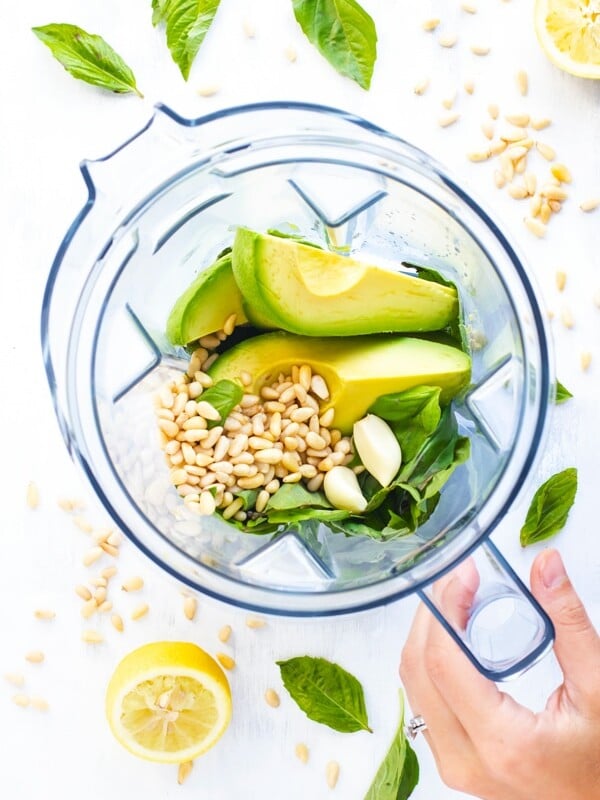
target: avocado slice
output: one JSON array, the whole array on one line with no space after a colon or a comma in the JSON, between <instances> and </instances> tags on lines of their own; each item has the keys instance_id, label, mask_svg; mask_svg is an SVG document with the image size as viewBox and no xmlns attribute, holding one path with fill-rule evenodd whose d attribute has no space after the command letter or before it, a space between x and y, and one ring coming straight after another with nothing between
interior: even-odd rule
<instances>
[{"instance_id":1,"label":"avocado slice","mask_svg":"<svg viewBox=\"0 0 600 800\"><path fill-rule=\"evenodd\" d=\"M387 332L416 332L441 330L457 319L458 299L455 287L420 279L412 275L395 272L310 246L295 240L259 233L239 227L233 244L232 263L234 276L245 300L245 306L250 320L264 327L267 322L273 327L309 336L340 336Z\"/></svg>"},{"instance_id":2,"label":"avocado slice","mask_svg":"<svg viewBox=\"0 0 600 800\"><path fill-rule=\"evenodd\" d=\"M210 266L201 272L175 303L169 315L166 328L167 336L170 342L175 345L185 345L206 335L221 329L226 319L234 312L237 316L236 325L247 321L242 302L242 298L233 275L231 253L226 253Z\"/></svg>"},{"instance_id":3,"label":"avocado slice","mask_svg":"<svg viewBox=\"0 0 600 800\"><path fill-rule=\"evenodd\" d=\"M309 364L313 370L324 378L329 387L330 397L322 406L323 411L335 406L334 425L344 433L350 433L354 422L361 418L377 397L424 384L441 387L441 402L447 402L469 383L471 362L467 355L455 347L423 339L390 335L374 335L345 338L312 338L279 331L259 335L238 344L218 358L209 371L214 380L239 380L243 371L253 376L253 383L247 391L258 393L263 385L273 383L280 372L289 374L293 365Z\"/></svg>"}]
</instances>

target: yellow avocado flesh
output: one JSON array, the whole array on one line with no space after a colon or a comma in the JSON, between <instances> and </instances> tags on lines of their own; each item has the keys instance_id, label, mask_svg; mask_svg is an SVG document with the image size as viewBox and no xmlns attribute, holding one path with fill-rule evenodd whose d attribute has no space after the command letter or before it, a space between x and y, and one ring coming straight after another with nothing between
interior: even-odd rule
<instances>
[{"instance_id":1,"label":"yellow avocado flesh","mask_svg":"<svg viewBox=\"0 0 600 800\"><path fill-rule=\"evenodd\" d=\"M176 301L169 315L166 328L169 341L176 345L185 345L206 335L222 329L225 321L232 314L236 313L236 325L248 321L242 305L242 298L232 273L231 255L227 254L199 274L193 282Z\"/></svg>"},{"instance_id":2,"label":"yellow avocado flesh","mask_svg":"<svg viewBox=\"0 0 600 800\"><path fill-rule=\"evenodd\" d=\"M254 381L247 391L259 393L261 388L276 381L279 373L290 374L292 365L307 364L327 382L331 397L321 405L322 412L334 406L335 412L333 425L344 433L350 433L354 422L363 417L376 398L385 394L402 391L420 385L438 386L442 389L441 402L447 402L469 382L471 365L470 358L457 348L428 340L390 335L376 335L345 338L312 338L276 331L245 340L220 356L209 371L214 381L225 379L241 381L242 372L249 373Z\"/></svg>"},{"instance_id":3,"label":"yellow avocado flesh","mask_svg":"<svg viewBox=\"0 0 600 800\"><path fill-rule=\"evenodd\" d=\"M246 302L250 319L254 309L262 321L291 332L315 336L336 336L386 332L416 332L440 330L456 319L458 312L458 298L454 288L345 257L292 240L239 228L237 232L232 254L234 275Z\"/></svg>"}]
</instances>

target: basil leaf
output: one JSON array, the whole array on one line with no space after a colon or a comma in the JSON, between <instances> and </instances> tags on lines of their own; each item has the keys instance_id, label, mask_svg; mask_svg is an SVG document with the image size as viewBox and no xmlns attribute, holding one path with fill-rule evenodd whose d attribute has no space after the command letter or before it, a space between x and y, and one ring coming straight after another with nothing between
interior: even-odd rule
<instances>
[{"instance_id":1,"label":"basil leaf","mask_svg":"<svg viewBox=\"0 0 600 800\"><path fill-rule=\"evenodd\" d=\"M574 502L577 489L577 469L569 468L552 476L538 488L532 500L523 526L520 533L520 542L523 547L549 538L558 532L564 527L570 510Z\"/></svg>"},{"instance_id":2,"label":"basil leaf","mask_svg":"<svg viewBox=\"0 0 600 800\"><path fill-rule=\"evenodd\" d=\"M228 415L241 400L244 392L240 385L230 380L221 380L204 391L197 400L201 401L205 401L211 404L220 414L220 421L207 421L207 427L211 428L224 422Z\"/></svg>"},{"instance_id":3,"label":"basil leaf","mask_svg":"<svg viewBox=\"0 0 600 800\"><path fill-rule=\"evenodd\" d=\"M164 20L165 16L166 8L170 0L152 0L152 23L154 27Z\"/></svg>"},{"instance_id":4,"label":"basil leaf","mask_svg":"<svg viewBox=\"0 0 600 800\"><path fill-rule=\"evenodd\" d=\"M555 397L554 401L556 405L566 402L573 397L572 393L559 381L557 379L555 393Z\"/></svg>"},{"instance_id":5,"label":"basil leaf","mask_svg":"<svg viewBox=\"0 0 600 800\"><path fill-rule=\"evenodd\" d=\"M380 396L367 411L378 416L391 423L402 452L402 457L405 462L413 458L427 439L438 426L441 415L439 399L441 391L440 387L433 387L423 385L401 392Z\"/></svg>"},{"instance_id":6,"label":"basil leaf","mask_svg":"<svg viewBox=\"0 0 600 800\"><path fill-rule=\"evenodd\" d=\"M71 75L90 84L121 94L133 92L140 97L144 97L137 88L135 78L132 71L123 60L101 36L88 33L74 24L52 24L31 28L34 33L51 51L53 55Z\"/></svg>"},{"instance_id":7,"label":"basil leaf","mask_svg":"<svg viewBox=\"0 0 600 800\"><path fill-rule=\"evenodd\" d=\"M402 689L400 693L400 721L395 735L391 745L373 780L373 781L363 800L408 800L418 782L419 776L419 767L416 755L407 740L404 729L404 702Z\"/></svg>"},{"instance_id":8,"label":"basil leaf","mask_svg":"<svg viewBox=\"0 0 600 800\"><path fill-rule=\"evenodd\" d=\"M283 484L278 491L273 494L269 500L267 505L266 510L289 510L296 509L303 506L332 509L333 508L322 492L311 492L298 483L293 484Z\"/></svg>"},{"instance_id":9,"label":"basil leaf","mask_svg":"<svg viewBox=\"0 0 600 800\"><path fill-rule=\"evenodd\" d=\"M321 658L305 656L277 662L280 668L283 683L292 698L310 719L330 727L339 732L355 732L361 730L372 731L368 724L367 714L362 686L356 678L338 665Z\"/></svg>"},{"instance_id":10,"label":"basil leaf","mask_svg":"<svg viewBox=\"0 0 600 800\"><path fill-rule=\"evenodd\" d=\"M356 0L292 0L296 19L309 40L339 73L354 80L364 89L369 89L377 53L376 49L377 35L373 19L359 4Z\"/></svg>"},{"instance_id":11,"label":"basil leaf","mask_svg":"<svg viewBox=\"0 0 600 800\"><path fill-rule=\"evenodd\" d=\"M185 80L188 79L192 64L218 10L220 0L155 0L156 4L153 19L166 21L166 29L167 43L173 59L179 68Z\"/></svg>"}]
</instances>

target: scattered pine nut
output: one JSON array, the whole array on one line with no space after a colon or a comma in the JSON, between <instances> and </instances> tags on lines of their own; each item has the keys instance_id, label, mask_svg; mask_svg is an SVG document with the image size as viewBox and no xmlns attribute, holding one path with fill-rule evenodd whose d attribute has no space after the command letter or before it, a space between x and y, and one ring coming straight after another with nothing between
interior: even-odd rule
<instances>
[{"instance_id":1,"label":"scattered pine nut","mask_svg":"<svg viewBox=\"0 0 600 800\"><path fill-rule=\"evenodd\" d=\"M34 616L39 620L51 620L55 618L56 614L54 611L47 609L38 609L34 611Z\"/></svg>"},{"instance_id":2,"label":"scattered pine nut","mask_svg":"<svg viewBox=\"0 0 600 800\"><path fill-rule=\"evenodd\" d=\"M102 557L104 552L102 548L98 546L96 546L87 551L82 560L84 566L89 566Z\"/></svg>"},{"instance_id":3,"label":"scattered pine nut","mask_svg":"<svg viewBox=\"0 0 600 800\"><path fill-rule=\"evenodd\" d=\"M135 607L131 614L131 620L135 621L139 620L147 614L149 610L148 604L142 603Z\"/></svg>"},{"instance_id":4,"label":"scattered pine nut","mask_svg":"<svg viewBox=\"0 0 600 800\"><path fill-rule=\"evenodd\" d=\"M58 503L59 508L64 511L68 513L72 512L75 508L74 502L70 499L66 498L59 498Z\"/></svg>"},{"instance_id":5,"label":"scattered pine nut","mask_svg":"<svg viewBox=\"0 0 600 800\"><path fill-rule=\"evenodd\" d=\"M490 116L493 120L497 120L500 112L499 113L499 108L497 104L490 104L487 109Z\"/></svg>"},{"instance_id":6,"label":"scattered pine nut","mask_svg":"<svg viewBox=\"0 0 600 800\"><path fill-rule=\"evenodd\" d=\"M554 163L550 168L551 174L558 180L564 183L571 183L572 179L571 173L565 165L558 163Z\"/></svg>"},{"instance_id":7,"label":"scattered pine nut","mask_svg":"<svg viewBox=\"0 0 600 800\"><path fill-rule=\"evenodd\" d=\"M516 77L517 86L521 95L525 97L528 93L529 84L527 71L522 70L518 70Z\"/></svg>"},{"instance_id":8,"label":"scattered pine nut","mask_svg":"<svg viewBox=\"0 0 600 800\"><path fill-rule=\"evenodd\" d=\"M536 176L532 173L526 173L524 176L524 182L528 193L531 197L535 194L537 186L537 180Z\"/></svg>"},{"instance_id":9,"label":"scattered pine nut","mask_svg":"<svg viewBox=\"0 0 600 800\"><path fill-rule=\"evenodd\" d=\"M510 196L514 199L525 199L528 195L527 187L515 184L511 184L508 189Z\"/></svg>"},{"instance_id":10,"label":"scattered pine nut","mask_svg":"<svg viewBox=\"0 0 600 800\"><path fill-rule=\"evenodd\" d=\"M232 629L230 625L225 625L219 630L218 637L221 642L226 643L229 639L232 633Z\"/></svg>"},{"instance_id":11,"label":"scattered pine nut","mask_svg":"<svg viewBox=\"0 0 600 800\"><path fill-rule=\"evenodd\" d=\"M439 25L441 20L438 18L431 18L426 20L422 23L422 27L424 31L430 32L435 30Z\"/></svg>"},{"instance_id":12,"label":"scattered pine nut","mask_svg":"<svg viewBox=\"0 0 600 800\"><path fill-rule=\"evenodd\" d=\"M582 371L587 371L591 365L592 357L591 352L587 351L583 351L580 356L580 363Z\"/></svg>"},{"instance_id":13,"label":"scattered pine nut","mask_svg":"<svg viewBox=\"0 0 600 800\"><path fill-rule=\"evenodd\" d=\"M73 518L73 524L83 532L86 533L92 533L93 527L89 521L82 517L78 516Z\"/></svg>"},{"instance_id":14,"label":"scattered pine nut","mask_svg":"<svg viewBox=\"0 0 600 800\"><path fill-rule=\"evenodd\" d=\"M19 693L20 694L15 694L12 698L13 703L20 707L25 708L30 705L30 700L29 696L25 694Z\"/></svg>"},{"instance_id":15,"label":"scattered pine nut","mask_svg":"<svg viewBox=\"0 0 600 800\"><path fill-rule=\"evenodd\" d=\"M505 118L508 122L516 127L525 128L529 125L530 119L530 115L525 113L505 114Z\"/></svg>"},{"instance_id":16,"label":"scattered pine nut","mask_svg":"<svg viewBox=\"0 0 600 800\"><path fill-rule=\"evenodd\" d=\"M97 606L103 603L106 599L107 595L107 591L105 587L98 587L93 594L93 599Z\"/></svg>"},{"instance_id":17,"label":"scattered pine nut","mask_svg":"<svg viewBox=\"0 0 600 800\"><path fill-rule=\"evenodd\" d=\"M507 142L500 140L496 140L491 143L489 148L491 155L499 155L504 152L507 148Z\"/></svg>"},{"instance_id":18,"label":"scattered pine nut","mask_svg":"<svg viewBox=\"0 0 600 800\"><path fill-rule=\"evenodd\" d=\"M473 54L479 56L484 56L488 55L491 49L489 46L479 44L477 45L471 45L470 49Z\"/></svg>"},{"instance_id":19,"label":"scattered pine nut","mask_svg":"<svg viewBox=\"0 0 600 800\"><path fill-rule=\"evenodd\" d=\"M246 37L251 39L255 38L256 32L254 25L247 19L243 19L242 25L243 31Z\"/></svg>"},{"instance_id":20,"label":"scattered pine nut","mask_svg":"<svg viewBox=\"0 0 600 800\"><path fill-rule=\"evenodd\" d=\"M38 696L31 696L31 706L35 709L44 712L49 710L49 704L45 699Z\"/></svg>"},{"instance_id":21,"label":"scattered pine nut","mask_svg":"<svg viewBox=\"0 0 600 800\"><path fill-rule=\"evenodd\" d=\"M540 213L542 205L542 199L539 194L535 195L531 198L530 206L530 210L532 217L537 217Z\"/></svg>"},{"instance_id":22,"label":"scattered pine nut","mask_svg":"<svg viewBox=\"0 0 600 800\"><path fill-rule=\"evenodd\" d=\"M141 590L144 586L144 582L142 578L138 576L135 576L125 581L121 587L122 591L129 592L133 592Z\"/></svg>"},{"instance_id":23,"label":"scattered pine nut","mask_svg":"<svg viewBox=\"0 0 600 800\"><path fill-rule=\"evenodd\" d=\"M595 292L593 297L593 301L596 307L600 309L600 290L599 290Z\"/></svg>"},{"instance_id":24,"label":"scattered pine nut","mask_svg":"<svg viewBox=\"0 0 600 800\"><path fill-rule=\"evenodd\" d=\"M25 680L24 676L20 673L5 673L4 676L5 680L12 685L17 688L21 688L24 684Z\"/></svg>"},{"instance_id":25,"label":"scattered pine nut","mask_svg":"<svg viewBox=\"0 0 600 800\"><path fill-rule=\"evenodd\" d=\"M106 613L112 611L113 605L112 601L106 600L102 601L98 606L98 611L101 613Z\"/></svg>"},{"instance_id":26,"label":"scattered pine nut","mask_svg":"<svg viewBox=\"0 0 600 800\"><path fill-rule=\"evenodd\" d=\"M553 161L556 157L556 153L554 149L550 146L544 143L537 141L536 143L536 147L539 153L548 161Z\"/></svg>"},{"instance_id":27,"label":"scattered pine nut","mask_svg":"<svg viewBox=\"0 0 600 800\"><path fill-rule=\"evenodd\" d=\"M91 617L97 610L97 604L95 599L90 596L90 599L84 602L81 608L81 614L83 618L87 619Z\"/></svg>"},{"instance_id":28,"label":"scattered pine nut","mask_svg":"<svg viewBox=\"0 0 600 800\"><path fill-rule=\"evenodd\" d=\"M548 118L540 118L538 119L532 119L530 125L533 129L537 131L545 129L551 125L551 120Z\"/></svg>"},{"instance_id":29,"label":"scattered pine nut","mask_svg":"<svg viewBox=\"0 0 600 800\"><path fill-rule=\"evenodd\" d=\"M447 48L452 48L456 44L458 40L458 36L454 34L446 34L439 37L438 42L442 47Z\"/></svg>"},{"instance_id":30,"label":"scattered pine nut","mask_svg":"<svg viewBox=\"0 0 600 800\"><path fill-rule=\"evenodd\" d=\"M587 213L593 211L600 206L600 197L596 197L594 198L590 198L582 202L579 207L582 211Z\"/></svg>"},{"instance_id":31,"label":"scattered pine nut","mask_svg":"<svg viewBox=\"0 0 600 800\"><path fill-rule=\"evenodd\" d=\"M230 656L226 654L222 653L217 653L216 655L217 659L223 668L227 670L232 670L235 668L236 664L235 660Z\"/></svg>"},{"instance_id":32,"label":"scattered pine nut","mask_svg":"<svg viewBox=\"0 0 600 800\"><path fill-rule=\"evenodd\" d=\"M574 319L571 312L568 308L563 308L561 315L561 321L565 328L570 329L574 328Z\"/></svg>"},{"instance_id":33,"label":"scattered pine nut","mask_svg":"<svg viewBox=\"0 0 600 800\"><path fill-rule=\"evenodd\" d=\"M460 113L454 112L446 115L442 115L438 120L440 127L444 128L448 127L452 125L460 118Z\"/></svg>"},{"instance_id":34,"label":"scattered pine nut","mask_svg":"<svg viewBox=\"0 0 600 800\"><path fill-rule=\"evenodd\" d=\"M119 632L123 632L124 626L123 620L121 616L117 614L113 614L111 617L111 623L115 629Z\"/></svg>"},{"instance_id":35,"label":"scattered pine nut","mask_svg":"<svg viewBox=\"0 0 600 800\"><path fill-rule=\"evenodd\" d=\"M329 761L326 766L326 778L327 784L330 789L334 789L336 787L339 777L340 771L340 767L338 762L334 761Z\"/></svg>"},{"instance_id":36,"label":"scattered pine nut","mask_svg":"<svg viewBox=\"0 0 600 800\"><path fill-rule=\"evenodd\" d=\"M187 597L184 599L183 608L184 614L187 619L191 621L194 619L196 613L197 607L197 600L193 597Z\"/></svg>"},{"instance_id":37,"label":"scattered pine nut","mask_svg":"<svg viewBox=\"0 0 600 800\"><path fill-rule=\"evenodd\" d=\"M470 14L476 14L477 12L477 8L474 4L465 2L464 1L461 5L462 10Z\"/></svg>"},{"instance_id":38,"label":"scattered pine nut","mask_svg":"<svg viewBox=\"0 0 600 800\"><path fill-rule=\"evenodd\" d=\"M304 764L308 763L309 757L309 750L307 746L303 743L298 743L295 747L295 754L300 761Z\"/></svg>"},{"instance_id":39,"label":"scattered pine nut","mask_svg":"<svg viewBox=\"0 0 600 800\"><path fill-rule=\"evenodd\" d=\"M31 663L41 663L44 661L45 657L43 652L38 650L30 651L24 656L26 660Z\"/></svg>"},{"instance_id":40,"label":"scattered pine nut","mask_svg":"<svg viewBox=\"0 0 600 800\"><path fill-rule=\"evenodd\" d=\"M183 784L189 776L193 768L194 761L187 761L179 764L178 769L178 774L177 781L179 785Z\"/></svg>"},{"instance_id":41,"label":"scattered pine nut","mask_svg":"<svg viewBox=\"0 0 600 800\"><path fill-rule=\"evenodd\" d=\"M419 95L423 95L427 90L430 82L428 78L425 78L416 83L413 90L415 94Z\"/></svg>"},{"instance_id":42,"label":"scattered pine nut","mask_svg":"<svg viewBox=\"0 0 600 800\"><path fill-rule=\"evenodd\" d=\"M566 273L563 271L557 271L555 274L555 280L558 291L562 292L565 288L567 277Z\"/></svg>"},{"instance_id":43,"label":"scattered pine nut","mask_svg":"<svg viewBox=\"0 0 600 800\"><path fill-rule=\"evenodd\" d=\"M260 618L254 617L248 617L246 620L246 624L248 628L254 629L258 629L262 628L266 626L266 621Z\"/></svg>"},{"instance_id":44,"label":"scattered pine nut","mask_svg":"<svg viewBox=\"0 0 600 800\"><path fill-rule=\"evenodd\" d=\"M482 124L481 128L484 135L488 140L492 140L494 135L494 128L491 122L486 120Z\"/></svg>"},{"instance_id":45,"label":"scattered pine nut","mask_svg":"<svg viewBox=\"0 0 600 800\"><path fill-rule=\"evenodd\" d=\"M494 181L497 188L502 189L506 184L506 180L502 172L497 169L494 173Z\"/></svg>"},{"instance_id":46,"label":"scattered pine nut","mask_svg":"<svg viewBox=\"0 0 600 800\"><path fill-rule=\"evenodd\" d=\"M568 194L563 188L547 184L548 185L543 186L540 192L542 196L549 200L553 200L562 202L568 198Z\"/></svg>"},{"instance_id":47,"label":"scattered pine nut","mask_svg":"<svg viewBox=\"0 0 600 800\"><path fill-rule=\"evenodd\" d=\"M491 156L490 150L483 150L479 151L472 151L467 154L467 158L471 161L475 163L482 162L488 160Z\"/></svg>"},{"instance_id":48,"label":"scattered pine nut","mask_svg":"<svg viewBox=\"0 0 600 800\"><path fill-rule=\"evenodd\" d=\"M464 85L464 89L467 94L472 95L474 95L473 94L475 90L475 85L473 81L469 79L465 81Z\"/></svg>"},{"instance_id":49,"label":"scattered pine nut","mask_svg":"<svg viewBox=\"0 0 600 800\"><path fill-rule=\"evenodd\" d=\"M107 542L101 542L100 547L104 553L116 558L119 554L119 548L112 545Z\"/></svg>"},{"instance_id":50,"label":"scattered pine nut","mask_svg":"<svg viewBox=\"0 0 600 800\"><path fill-rule=\"evenodd\" d=\"M296 62L297 58L297 52L295 48L291 46L285 47L284 53L289 62L292 63Z\"/></svg>"},{"instance_id":51,"label":"scattered pine nut","mask_svg":"<svg viewBox=\"0 0 600 800\"><path fill-rule=\"evenodd\" d=\"M208 84L202 86L197 89L197 94L202 97L209 97L213 96L219 92L220 88L219 84Z\"/></svg>"},{"instance_id":52,"label":"scattered pine nut","mask_svg":"<svg viewBox=\"0 0 600 800\"><path fill-rule=\"evenodd\" d=\"M265 691L265 700L268 705L274 708L280 707L280 698L276 691L270 688Z\"/></svg>"},{"instance_id":53,"label":"scattered pine nut","mask_svg":"<svg viewBox=\"0 0 600 800\"><path fill-rule=\"evenodd\" d=\"M94 644L99 644L104 641L104 637L97 631L93 629L85 629L82 635L82 639L85 643Z\"/></svg>"},{"instance_id":54,"label":"scattered pine nut","mask_svg":"<svg viewBox=\"0 0 600 800\"><path fill-rule=\"evenodd\" d=\"M562 210L562 205L560 201L554 200L548 200L548 204L553 214L554 213L558 213Z\"/></svg>"},{"instance_id":55,"label":"scattered pine nut","mask_svg":"<svg viewBox=\"0 0 600 800\"><path fill-rule=\"evenodd\" d=\"M539 238L544 238L546 231L546 225L539 220L534 218L526 217L524 220L524 222L529 231Z\"/></svg>"},{"instance_id":56,"label":"scattered pine nut","mask_svg":"<svg viewBox=\"0 0 600 800\"><path fill-rule=\"evenodd\" d=\"M113 566L104 568L100 573L100 576L108 581L117 573L117 568Z\"/></svg>"},{"instance_id":57,"label":"scattered pine nut","mask_svg":"<svg viewBox=\"0 0 600 800\"><path fill-rule=\"evenodd\" d=\"M36 510L39 506L40 500L39 490L37 486L34 482L29 482L27 486L26 493L26 506L32 510Z\"/></svg>"}]
</instances>

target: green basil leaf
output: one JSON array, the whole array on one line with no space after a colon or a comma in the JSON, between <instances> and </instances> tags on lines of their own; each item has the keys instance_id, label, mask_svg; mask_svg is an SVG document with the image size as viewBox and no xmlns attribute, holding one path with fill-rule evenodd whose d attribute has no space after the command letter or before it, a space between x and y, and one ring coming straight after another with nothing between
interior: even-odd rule
<instances>
[{"instance_id":1,"label":"green basil leaf","mask_svg":"<svg viewBox=\"0 0 600 800\"><path fill-rule=\"evenodd\" d=\"M361 730L372 732L368 724L363 688L357 679L338 665L321 658L301 656L278 662L284 686L298 706L311 719L340 732L355 732Z\"/></svg>"},{"instance_id":2,"label":"green basil leaf","mask_svg":"<svg viewBox=\"0 0 600 800\"><path fill-rule=\"evenodd\" d=\"M157 25L165 19L166 10L169 0L152 0L152 22L153 26Z\"/></svg>"},{"instance_id":3,"label":"green basil leaf","mask_svg":"<svg viewBox=\"0 0 600 800\"><path fill-rule=\"evenodd\" d=\"M164 19L166 26L167 43L173 59L179 68L185 80L188 79L192 64L218 10L220 0L168 0L162 3L158 0L157 4L161 9L159 19Z\"/></svg>"},{"instance_id":4,"label":"green basil leaf","mask_svg":"<svg viewBox=\"0 0 600 800\"><path fill-rule=\"evenodd\" d=\"M240 385L230 380L221 380L204 391L197 400L201 401L205 401L211 404L220 414L220 421L207 421L207 427L211 428L224 422L227 417L236 405L241 401L244 392Z\"/></svg>"},{"instance_id":5,"label":"green basil leaf","mask_svg":"<svg viewBox=\"0 0 600 800\"><path fill-rule=\"evenodd\" d=\"M308 506L320 508L333 508L322 492L311 492L299 483L294 484L284 484L270 498L267 505L267 510L288 510L295 509L299 507Z\"/></svg>"},{"instance_id":6,"label":"green basil leaf","mask_svg":"<svg viewBox=\"0 0 600 800\"><path fill-rule=\"evenodd\" d=\"M566 402L573 397L572 393L558 380L556 381L555 398L554 402L558 405Z\"/></svg>"},{"instance_id":7,"label":"green basil leaf","mask_svg":"<svg viewBox=\"0 0 600 800\"><path fill-rule=\"evenodd\" d=\"M419 765L415 754L407 740L404 729L404 701L402 689L400 692L400 721L395 735L391 745L375 776L371 785L363 800L408 800L419 780Z\"/></svg>"},{"instance_id":8,"label":"green basil leaf","mask_svg":"<svg viewBox=\"0 0 600 800\"><path fill-rule=\"evenodd\" d=\"M377 53L377 35L373 18L354 0L292 0L296 19L309 40L339 73L354 80L364 89L369 89Z\"/></svg>"},{"instance_id":9,"label":"green basil leaf","mask_svg":"<svg viewBox=\"0 0 600 800\"><path fill-rule=\"evenodd\" d=\"M51 50L52 54L71 75L90 84L121 94L135 92L139 97L143 97L136 85L136 81L132 71L124 61L101 36L88 33L74 24L52 24L31 28L35 35Z\"/></svg>"},{"instance_id":10,"label":"green basil leaf","mask_svg":"<svg viewBox=\"0 0 600 800\"><path fill-rule=\"evenodd\" d=\"M577 468L569 468L552 476L538 488L532 500L523 526L520 533L520 542L523 547L549 538L558 532L564 527L570 510L574 502L577 489Z\"/></svg>"},{"instance_id":11,"label":"green basil leaf","mask_svg":"<svg viewBox=\"0 0 600 800\"><path fill-rule=\"evenodd\" d=\"M441 388L423 385L401 392L380 396L367 411L378 416L391 423L394 432L401 448L403 461L408 461L414 457L427 439L438 426L441 415L441 410L439 400Z\"/></svg>"}]
</instances>

